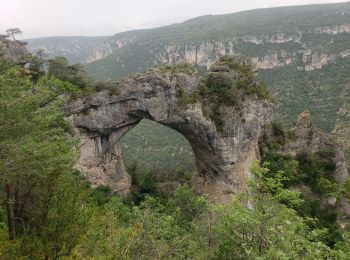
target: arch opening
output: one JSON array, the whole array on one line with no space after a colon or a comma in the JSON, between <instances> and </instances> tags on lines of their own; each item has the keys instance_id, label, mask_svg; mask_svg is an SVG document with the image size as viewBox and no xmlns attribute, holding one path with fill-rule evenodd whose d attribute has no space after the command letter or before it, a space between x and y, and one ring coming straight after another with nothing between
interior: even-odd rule
<instances>
[{"instance_id":1,"label":"arch opening","mask_svg":"<svg viewBox=\"0 0 350 260\"><path fill-rule=\"evenodd\" d=\"M191 183L191 178L195 170L195 158L193 150L189 141L186 137L177 131L169 127L148 119L143 119L126 132L118 141L121 154L121 159L128 173L131 177L131 188L132 194L139 194L141 192L154 192L155 187L157 192L164 195L171 194L179 185ZM148 185L156 185L151 187L144 187Z\"/></svg>"}]
</instances>

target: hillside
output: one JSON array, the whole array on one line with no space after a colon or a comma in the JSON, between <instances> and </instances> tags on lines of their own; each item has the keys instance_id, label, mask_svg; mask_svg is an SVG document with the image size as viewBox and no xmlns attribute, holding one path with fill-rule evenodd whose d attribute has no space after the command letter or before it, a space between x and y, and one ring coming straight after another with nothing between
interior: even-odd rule
<instances>
[{"instance_id":1,"label":"hillside","mask_svg":"<svg viewBox=\"0 0 350 260\"><path fill-rule=\"evenodd\" d=\"M216 60L219 56L240 53L250 56L258 68L265 69L280 67L290 64L294 64L299 67L308 71L320 68L325 64L334 60L339 56L342 57L349 56L349 49L348 45L350 28L350 3L341 4L303 6L263 9L225 15L205 16L197 18L178 24L147 30L132 31L115 35L93 51L92 57L96 57L97 62L91 62L86 69L97 78L106 78L117 79L132 72L138 71L157 64L186 62L202 66L208 66Z\"/></svg>"},{"instance_id":2,"label":"hillside","mask_svg":"<svg viewBox=\"0 0 350 260\"><path fill-rule=\"evenodd\" d=\"M87 37L81 36L68 37L46 37L30 39L26 39L25 41L28 42L28 48L31 52L35 52L43 48L50 57L63 56L67 58L70 63L83 63L90 54L91 50L103 43L109 37L105 36Z\"/></svg>"},{"instance_id":3,"label":"hillside","mask_svg":"<svg viewBox=\"0 0 350 260\"><path fill-rule=\"evenodd\" d=\"M153 29L131 31L117 34L107 39L102 43L90 49L89 54L84 53L80 62L88 63L86 67L87 71L97 79L119 79L129 74L162 64L187 63L207 68L222 55L244 54L252 58L253 62L258 69L260 77L266 82L270 92L280 101L279 118L285 125L290 125L297 114L307 109L311 111L314 124L319 128L329 133L333 133L341 139L348 151L350 146L348 135L350 131L350 112L348 102L348 93L350 82L348 73L350 66L350 2L347 3L286 7L253 10L224 15L212 15L195 18L182 23ZM139 146L144 147L140 142Z\"/></svg>"}]
</instances>

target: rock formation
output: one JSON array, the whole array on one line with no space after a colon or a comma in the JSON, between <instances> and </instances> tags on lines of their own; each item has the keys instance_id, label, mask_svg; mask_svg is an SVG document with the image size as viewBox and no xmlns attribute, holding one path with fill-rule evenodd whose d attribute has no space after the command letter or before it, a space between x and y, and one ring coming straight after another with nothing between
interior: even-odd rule
<instances>
[{"instance_id":1,"label":"rock formation","mask_svg":"<svg viewBox=\"0 0 350 260\"><path fill-rule=\"evenodd\" d=\"M324 150L330 151L334 151L334 160L336 165L335 176L337 181L340 185L344 185L345 182L348 175L347 166L343 151L342 150L340 144L332 137L321 132L313 126L310 119L310 115L309 111L304 111L303 113L299 114L298 119L295 125L292 130L295 135L296 136L284 144L283 153L295 155L303 152L312 153Z\"/></svg>"},{"instance_id":2,"label":"rock formation","mask_svg":"<svg viewBox=\"0 0 350 260\"><path fill-rule=\"evenodd\" d=\"M221 115L224 125L219 131L214 122L207 117L202 102L198 101L184 105L179 100L178 93L180 89L189 94L199 90L204 78L196 71L191 69L189 73L183 72L165 71L161 69L154 69L149 71L121 81L117 90L113 91L109 90L104 91L71 101L65 108L65 114L74 127L76 135L80 140L81 156L77 163L76 168L83 173L94 186L107 185L115 192L128 194L131 183L130 177L125 169L122 161L118 145L119 138L136 125L145 117L174 129L181 133L189 140L194 152L196 163L196 170L193 177L193 185L198 193L207 194L211 201L224 202L246 188L246 181L251 163L259 158L258 141L262 127L271 120L274 106L271 102L259 97L255 94L245 95L239 108L232 106L221 106Z\"/></svg>"},{"instance_id":3,"label":"rock formation","mask_svg":"<svg viewBox=\"0 0 350 260\"><path fill-rule=\"evenodd\" d=\"M310 153L314 153L320 151L334 151L335 175L335 179L339 186L343 187L348 176L347 164L342 150L336 139L328 135L324 134L311 125L310 115L309 111L305 111L299 115L296 123L292 130L295 135L293 139L286 143L283 149L284 153L293 155L305 152ZM338 222L344 228L350 219L350 207L349 203L346 199L341 197L339 198L333 196L326 199L328 201L322 201L322 203L336 206L339 213Z\"/></svg>"},{"instance_id":4,"label":"rock formation","mask_svg":"<svg viewBox=\"0 0 350 260\"><path fill-rule=\"evenodd\" d=\"M274 145L272 149L281 154L288 155L292 158L296 158L300 155L305 154L315 154L321 152L328 152L332 154L332 160L334 164L334 174L330 179L334 178L335 181L339 186L341 190L343 188L349 175L345 156L337 139L332 136L323 133L313 126L310 117L310 112L306 110L299 115L297 120L292 128L287 132L276 134L271 127L265 128L263 132L263 137L260 144L260 148L263 153L270 149L268 144L279 144L278 146ZM310 196L318 200L322 208L330 206L336 208L339 215L337 219L337 223L344 228L350 219L350 206L348 201L345 197L326 194L318 194L311 191L311 188L306 185L301 183L297 188L306 196ZM281 147L277 149L276 147Z\"/></svg>"}]
</instances>

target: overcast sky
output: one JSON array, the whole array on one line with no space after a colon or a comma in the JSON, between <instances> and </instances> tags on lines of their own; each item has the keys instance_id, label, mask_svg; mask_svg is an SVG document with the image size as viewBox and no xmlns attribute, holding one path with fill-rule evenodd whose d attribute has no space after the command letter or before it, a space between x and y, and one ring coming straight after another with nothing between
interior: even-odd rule
<instances>
[{"instance_id":1,"label":"overcast sky","mask_svg":"<svg viewBox=\"0 0 350 260\"><path fill-rule=\"evenodd\" d=\"M128 30L155 27L183 21L194 17L209 14L218 14L231 13L243 10L280 6L308 4L342 2L339 0L335 1L329 0L249 0L242 1L234 0L0 0L0 33L3 33L7 28L18 27L24 32L22 38L63 35L109 35Z\"/></svg>"}]
</instances>

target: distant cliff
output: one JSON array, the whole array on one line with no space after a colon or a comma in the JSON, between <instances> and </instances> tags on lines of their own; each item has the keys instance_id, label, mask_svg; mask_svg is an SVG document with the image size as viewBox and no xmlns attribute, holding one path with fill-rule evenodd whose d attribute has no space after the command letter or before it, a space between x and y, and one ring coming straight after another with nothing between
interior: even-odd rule
<instances>
[{"instance_id":1,"label":"distant cliff","mask_svg":"<svg viewBox=\"0 0 350 260\"><path fill-rule=\"evenodd\" d=\"M117 58L115 64L121 66L116 68L114 74L111 70L110 78L115 78L123 75L123 71L127 69L130 61L126 59L122 61L123 55L132 55L128 49L128 45L143 45L145 54L147 55L151 64L165 64L188 63L195 65L203 66L207 68L221 56L226 55L243 54L251 57L253 62L258 69L271 69L294 64L301 70L309 71L322 68L326 64L334 62L339 58L344 58L350 56L350 47L345 44L350 41L350 24L345 24L311 28L305 31L296 31L292 33L277 32L268 34L258 35L248 33L244 36L221 39L210 38L206 40L194 41L170 42L161 46L153 51L148 50L147 42L143 43L131 36L130 38L123 36L119 38L118 35L93 49L91 54L84 62L89 63L101 60L101 65L105 62L108 63L108 58L104 61L103 58L113 54L116 50L127 53L114 54ZM100 73L95 66L91 65L87 67L98 78ZM140 62L147 64L147 59ZM141 63L139 68L143 67Z\"/></svg>"},{"instance_id":2,"label":"distant cliff","mask_svg":"<svg viewBox=\"0 0 350 260\"><path fill-rule=\"evenodd\" d=\"M28 48L31 52L35 52L43 48L50 57L63 56L67 58L70 63L81 63L85 61L91 54L91 50L102 44L102 43L109 38L107 36L89 37L82 37L76 36L72 37L45 37L41 38L29 39L25 40L28 44Z\"/></svg>"}]
</instances>

